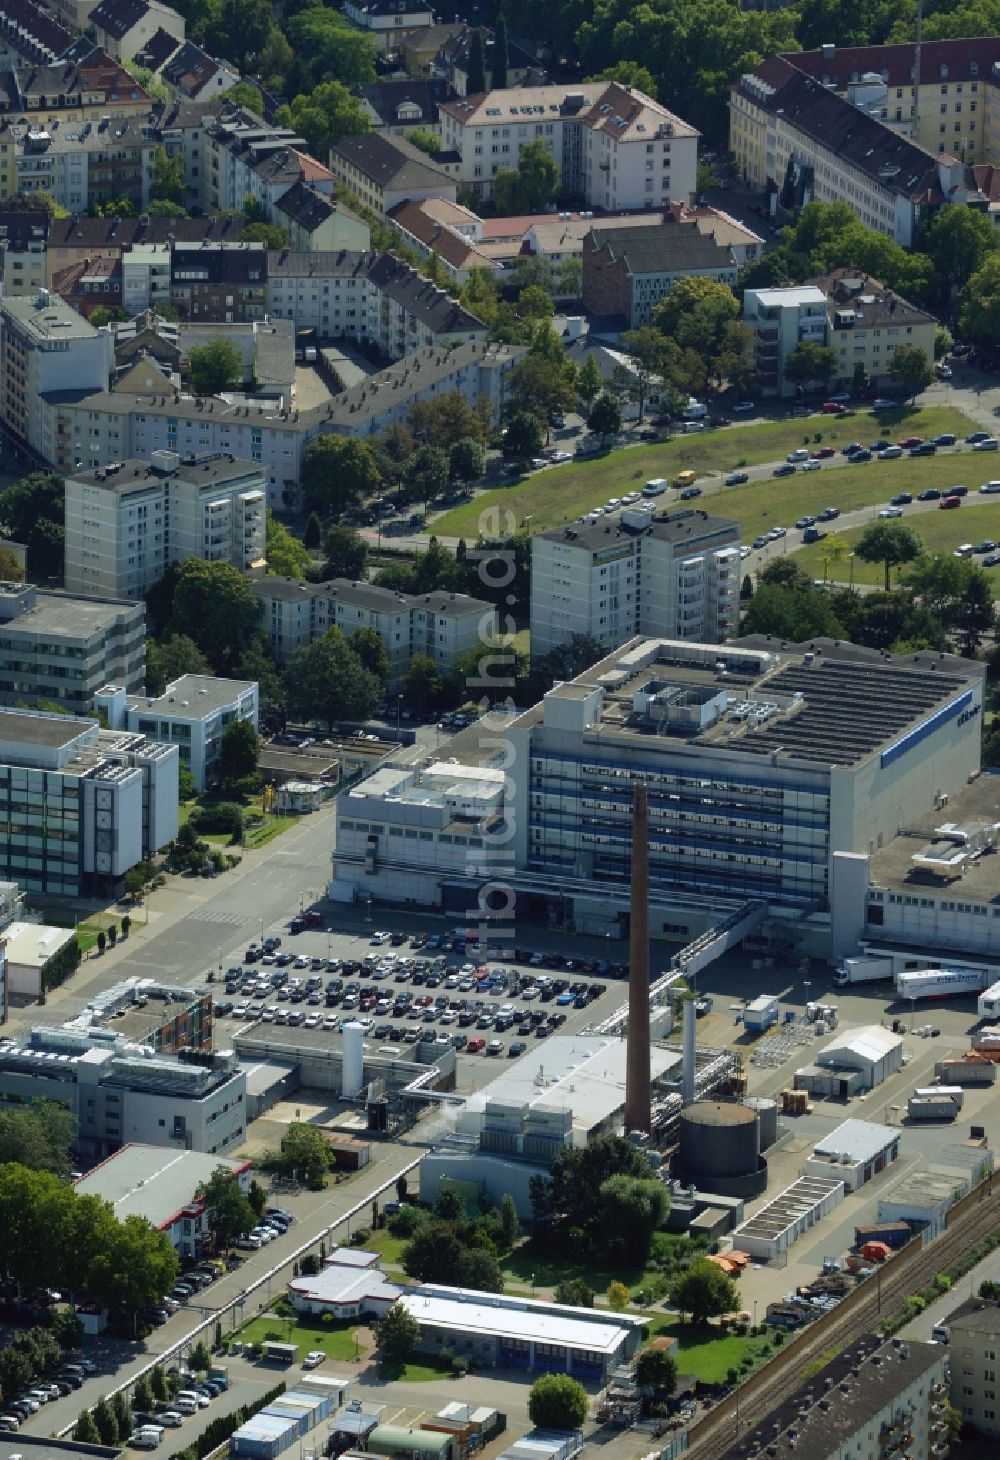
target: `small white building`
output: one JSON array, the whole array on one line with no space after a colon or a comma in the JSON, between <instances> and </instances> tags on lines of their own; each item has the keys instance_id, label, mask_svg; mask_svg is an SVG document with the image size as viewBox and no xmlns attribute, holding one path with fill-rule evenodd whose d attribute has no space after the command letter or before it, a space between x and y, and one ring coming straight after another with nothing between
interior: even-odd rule
<instances>
[{"instance_id":1,"label":"small white building","mask_svg":"<svg viewBox=\"0 0 1000 1460\"><path fill-rule=\"evenodd\" d=\"M74 1184L78 1194L98 1197L110 1203L118 1220L139 1215L168 1236L181 1257L196 1257L212 1246L204 1200L196 1194L200 1185L208 1182L217 1169L224 1169L246 1192L252 1176L252 1162L189 1150L175 1150L155 1145L129 1144L99 1164Z\"/></svg>"},{"instance_id":2,"label":"small white building","mask_svg":"<svg viewBox=\"0 0 1000 1460\"><path fill-rule=\"evenodd\" d=\"M319 808L323 804L324 787L321 783L308 781L289 781L277 787L273 809L277 814L288 815L296 815L307 814Z\"/></svg>"},{"instance_id":3,"label":"small white building","mask_svg":"<svg viewBox=\"0 0 1000 1460\"><path fill-rule=\"evenodd\" d=\"M879 1025L869 1025L840 1032L825 1045L816 1057L816 1063L821 1067L836 1071L855 1072L861 1076L860 1088L871 1089L884 1081L889 1075L902 1068L903 1037Z\"/></svg>"},{"instance_id":4,"label":"small white building","mask_svg":"<svg viewBox=\"0 0 1000 1460\"><path fill-rule=\"evenodd\" d=\"M6 958L7 996L36 1001L42 990L42 975L46 964L75 937L74 930L42 924L14 921L4 929L3 936L6 940Z\"/></svg>"},{"instance_id":5,"label":"small white building","mask_svg":"<svg viewBox=\"0 0 1000 1460\"><path fill-rule=\"evenodd\" d=\"M767 1261L774 1259L793 1245L795 1241L836 1207L844 1199L845 1185L842 1179L833 1180L810 1175L799 1178L732 1232L731 1249Z\"/></svg>"},{"instance_id":6,"label":"small white building","mask_svg":"<svg viewBox=\"0 0 1000 1460\"><path fill-rule=\"evenodd\" d=\"M259 688L257 683L188 673L169 684L158 697L127 696L122 688L107 687L95 696L95 705L107 711L110 728L136 730L153 740L178 746L181 761L188 769L199 792L218 779L218 766L224 733L230 724L242 720L258 726Z\"/></svg>"},{"instance_id":7,"label":"small white building","mask_svg":"<svg viewBox=\"0 0 1000 1460\"><path fill-rule=\"evenodd\" d=\"M816 1176L843 1181L847 1191L853 1192L891 1165L898 1157L901 1132L894 1128L858 1119L847 1119L819 1141L803 1167L802 1176Z\"/></svg>"}]
</instances>

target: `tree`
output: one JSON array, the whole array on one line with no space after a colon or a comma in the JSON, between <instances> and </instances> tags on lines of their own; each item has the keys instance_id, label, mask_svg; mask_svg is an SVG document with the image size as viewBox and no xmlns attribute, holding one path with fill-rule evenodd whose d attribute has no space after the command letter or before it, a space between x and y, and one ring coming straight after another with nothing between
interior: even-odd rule
<instances>
[{"instance_id":1,"label":"tree","mask_svg":"<svg viewBox=\"0 0 1000 1460\"><path fill-rule=\"evenodd\" d=\"M510 1192L503 1194L500 1211L501 1225L501 1238L505 1250L510 1250L519 1238L521 1231L516 1206Z\"/></svg>"},{"instance_id":2,"label":"tree","mask_svg":"<svg viewBox=\"0 0 1000 1460\"><path fill-rule=\"evenodd\" d=\"M260 619L261 605L250 581L231 564L188 558L177 569L170 626L171 633L188 635L198 645L217 673L225 674L248 645Z\"/></svg>"},{"instance_id":3,"label":"tree","mask_svg":"<svg viewBox=\"0 0 1000 1460\"><path fill-rule=\"evenodd\" d=\"M347 527L335 524L328 529L325 544L326 559L323 571L324 578L346 578L352 581L359 581L365 579L368 553L367 543L358 533Z\"/></svg>"},{"instance_id":4,"label":"tree","mask_svg":"<svg viewBox=\"0 0 1000 1460\"><path fill-rule=\"evenodd\" d=\"M205 44L212 54L236 61L240 72L251 72L256 69L254 63L267 41L274 23L272 10L268 0L219 0L205 29Z\"/></svg>"},{"instance_id":5,"label":"tree","mask_svg":"<svg viewBox=\"0 0 1000 1460\"><path fill-rule=\"evenodd\" d=\"M285 24L285 35L294 53L298 79L296 88L307 94L318 85L336 80L351 88L375 80L376 47L367 35L353 28L343 15L337 11L323 7L309 7L303 9Z\"/></svg>"},{"instance_id":6,"label":"tree","mask_svg":"<svg viewBox=\"0 0 1000 1460\"><path fill-rule=\"evenodd\" d=\"M402 678L403 686L408 698L420 716L435 707L441 696L443 688L443 681L436 663L425 654L414 654Z\"/></svg>"},{"instance_id":7,"label":"tree","mask_svg":"<svg viewBox=\"0 0 1000 1460\"><path fill-rule=\"evenodd\" d=\"M402 1172L396 1179L395 1184L396 1195L398 1202L402 1204L406 1201L409 1187L407 1176Z\"/></svg>"},{"instance_id":8,"label":"tree","mask_svg":"<svg viewBox=\"0 0 1000 1460\"><path fill-rule=\"evenodd\" d=\"M447 454L440 446L422 445L403 469L403 489L408 500L426 504L446 488L449 477L449 459Z\"/></svg>"},{"instance_id":9,"label":"tree","mask_svg":"<svg viewBox=\"0 0 1000 1460\"><path fill-rule=\"evenodd\" d=\"M587 418L588 428L601 437L604 443L621 429L622 421L621 408L616 398L605 392L596 399Z\"/></svg>"},{"instance_id":10,"label":"tree","mask_svg":"<svg viewBox=\"0 0 1000 1460\"><path fill-rule=\"evenodd\" d=\"M582 1384L567 1374L552 1373L543 1375L534 1382L529 1393L528 1410L532 1424L539 1428L558 1430L579 1430L583 1426L589 1411L588 1395Z\"/></svg>"},{"instance_id":11,"label":"tree","mask_svg":"<svg viewBox=\"0 0 1000 1460\"><path fill-rule=\"evenodd\" d=\"M972 276L981 268L987 257L998 248L994 228L987 215L963 205L948 204L934 211L922 231L916 246L930 259L934 267L936 299L939 304L946 307L951 304L956 293L964 289Z\"/></svg>"},{"instance_id":12,"label":"tree","mask_svg":"<svg viewBox=\"0 0 1000 1460\"><path fill-rule=\"evenodd\" d=\"M111 1213L112 1229L90 1261L86 1289L89 1295L108 1306L137 1310L151 1305L172 1288L179 1270L177 1255L167 1235L157 1230L144 1218L130 1215L116 1225Z\"/></svg>"},{"instance_id":13,"label":"tree","mask_svg":"<svg viewBox=\"0 0 1000 1460\"><path fill-rule=\"evenodd\" d=\"M525 143L519 154L517 175L529 213L540 212L554 197L560 181L559 166L542 140ZM494 80L494 89L506 85L506 79L498 83ZM497 24L497 35L499 39L502 21L502 15ZM494 78L495 74L497 45L494 49Z\"/></svg>"},{"instance_id":14,"label":"tree","mask_svg":"<svg viewBox=\"0 0 1000 1460\"><path fill-rule=\"evenodd\" d=\"M237 388L244 382L243 356L234 342L224 338L218 338L204 345L192 347L189 354L189 378L192 389L200 396L216 395L226 390Z\"/></svg>"},{"instance_id":15,"label":"tree","mask_svg":"<svg viewBox=\"0 0 1000 1460\"><path fill-rule=\"evenodd\" d=\"M146 647L146 693L154 696L162 693L167 684L188 673L201 674L211 674L211 667L207 659L198 646L188 635L175 634L160 640L148 639Z\"/></svg>"},{"instance_id":16,"label":"tree","mask_svg":"<svg viewBox=\"0 0 1000 1460\"><path fill-rule=\"evenodd\" d=\"M502 1293L504 1286L503 1274L494 1250L482 1247L470 1247L461 1251L458 1262L454 1281L456 1285L466 1289L487 1292Z\"/></svg>"},{"instance_id":17,"label":"tree","mask_svg":"<svg viewBox=\"0 0 1000 1460\"><path fill-rule=\"evenodd\" d=\"M17 583L24 580L24 571L17 555L9 548L0 546L0 581Z\"/></svg>"},{"instance_id":18,"label":"tree","mask_svg":"<svg viewBox=\"0 0 1000 1460\"><path fill-rule=\"evenodd\" d=\"M80 1414L73 1429L72 1436L74 1441L92 1445L102 1444L106 1443L98 1428L90 1411L85 1409Z\"/></svg>"},{"instance_id":19,"label":"tree","mask_svg":"<svg viewBox=\"0 0 1000 1460\"><path fill-rule=\"evenodd\" d=\"M389 677L391 666L389 654L378 631L372 627L363 627L354 631L348 638L348 645L368 672L374 675L384 690Z\"/></svg>"},{"instance_id":20,"label":"tree","mask_svg":"<svg viewBox=\"0 0 1000 1460\"><path fill-rule=\"evenodd\" d=\"M378 489L381 479L374 451L369 443L358 438L322 434L310 442L304 453L300 477L300 488L303 505L308 509L326 513L339 513L355 502L372 494Z\"/></svg>"},{"instance_id":21,"label":"tree","mask_svg":"<svg viewBox=\"0 0 1000 1460\"><path fill-rule=\"evenodd\" d=\"M85 1335L83 1324L73 1308L65 1307L53 1313L50 1322L49 1331L63 1349L69 1350L79 1347Z\"/></svg>"},{"instance_id":22,"label":"tree","mask_svg":"<svg viewBox=\"0 0 1000 1460\"><path fill-rule=\"evenodd\" d=\"M119 1438L118 1424L113 1409L105 1397L101 1395L92 1412L92 1417L102 1444L106 1446L114 1446Z\"/></svg>"},{"instance_id":23,"label":"tree","mask_svg":"<svg viewBox=\"0 0 1000 1460\"><path fill-rule=\"evenodd\" d=\"M263 242L269 250L277 250L288 249L290 241L288 231L282 226L258 220L254 220L245 226L243 232L243 242Z\"/></svg>"},{"instance_id":24,"label":"tree","mask_svg":"<svg viewBox=\"0 0 1000 1460\"><path fill-rule=\"evenodd\" d=\"M156 1364L150 1373L150 1385L154 1399L158 1403L164 1402L168 1397L169 1391L165 1372L162 1364Z\"/></svg>"},{"instance_id":25,"label":"tree","mask_svg":"<svg viewBox=\"0 0 1000 1460\"><path fill-rule=\"evenodd\" d=\"M405 140L421 151L429 155L433 155L441 150L441 140L439 136L425 129L417 127L410 129L404 133Z\"/></svg>"},{"instance_id":26,"label":"tree","mask_svg":"<svg viewBox=\"0 0 1000 1460\"><path fill-rule=\"evenodd\" d=\"M248 1198L230 1171L218 1166L206 1183L202 1183L197 1189L197 1195L204 1201L206 1218L213 1233L218 1250L228 1248L236 1239L250 1230L254 1224L254 1213Z\"/></svg>"},{"instance_id":27,"label":"tree","mask_svg":"<svg viewBox=\"0 0 1000 1460\"><path fill-rule=\"evenodd\" d=\"M99 930L96 939L99 955L103 955L107 945L107 936L103 930Z\"/></svg>"},{"instance_id":28,"label":"tree","mask_svg":"<svg viewBox=\"0 0 1000 1460\"><path fill-rule=\"evenodd\" d=\"M267 509L265 549L268 572L278 576L300 579L305 577L311 566L311 558L306 545L292 534L274 515L271 509Z\"/></svg>"},{"instance_id":29,"label":"tree","mask_svg":"<svg viewBox=\"0 0 1000 1460\"><path fill-rule=\"evenodd\" d=\"M507 22L502 10L498 16L494 33L494 40L490 56L491 87L494 90L506 89L508 82L508 60L509 50Z\"/></svg>"},{"instance_id":30,"label":"tree","mask_svg":"<svg viewBox=\"0 0 1000 1460\"><path fill-rule=\"evenodd\" d=\"M419 1343L420 1331L418 1322L401 1303L397 1303L377 1322L375 1347L380 1367L384 1369L403 1366Z\"/></svg>"},{"instance_id":31,"label":"tree","mask_svg":"<svg viewBox=\"0 0 1000 1460\"><path fill-rule=\"evenodd\" d=\"M310 550L317 550L322 544L322 527L319 517L315 512L311 512L307 520L303 535L303 545Z\"/></svg>"},{"instance_id":32,"label":"tree","mask_svg":"<svg viewBox=\"0 0 1000 1460\"><path fill-rule=\"evenodd\" d=\"M470 96L477 96L485 93L487 89L485 77L485 59L483 38L481 29L477 26L471 34L469 48L467 71L466 94Z\"/></svg>"},{"instance_id":33,"label":"tree","mask_svg":"<svg viewBox=\"0 0 1000 1460\"><path fill-rule=\"evenodd\" d=\"M826 385L835 375L837 367L837 358L836 351L830 347L807 341L801 341L789 354L785 363L785 375L788 380L801 385L812 383Z\"/></svg>"},{"instance_id":34,"label":"tree","mask_svg":"<svg viewBox=\"0 0 1000 1460\"><path fill-rule=\"evenodd\" d=\"M179 155L171 157L161 145L154 149L152 162L153 174L150 189L150 196L153 201L170 202L177 205L183 204L185 189L183 158Z\"/></svg>"},{"instance_id":35,"label":"tree","mask_svg":"<svg viewBox=\"0 0 1000 1460\"><path fill-rule=\"evenodd\" d=\"M622 1245L630 1252L645 1257L648 1253L653 1233L666 1217L669 1206L669 1198L666 1186L654 1178L641 1179L620 1173L610 1177L601 1184L599 1191L602 1222L611 1242Z\"/></svg>"},{"instance_id":36,"label":"tree","mask_svg":"<svg viewBox=\"0 0 1000 1460\"><path fill-rule=\"evenodd\" d=\"M427 1222L414 1233L402 1254L402 1265L405 1272L417 1281L458 1285L458 1269L464 1248L452 1222L435 1219Z\"/></svg>"},{"instance_id":37,"label":"tree","mask_svg":"<svg viewBox=\"0 0 1000 1460\"><path fill-rule=\"evenodd\" d=\"M557 1303L573 1306L590 1308L594 1307L595 1291L583 1278L568 1278L559 1283L554 1290L554 1298Z\"/></svg>"},{"instance_id":38,"label":"tree","mask_svg":"<svg viewBox=\"0 0 1000 1460\"><path fill-rule=\"evenodd\" d=\"M131 1408L124 1390L118 1390L112 1398L112 1407L120 1440L127 1438L132 1428L132 1421Z\"/></svg>"},{"instance_id":39,"label":"tree","mask_svg":"<svg viewBox=\"0 0 1000 1460\"><path fill-rule=\"evenodd\" d=\"M985 572L975 563L946 554L920 556L907 575L907 586L930 618L958 636L963 652L971 655L977 650L982 639L994 631L995 619L990 581Z\"/></svg>"},{"instance_id":40,"label":"tree","mask_svg":"<svg viewBox=\"0 0 1000 1460\"><path fill-rule=\"evenodd\" d=\"M324 81L306 94L296 95L290 104L279 108L275 118L276 124L290 127L305 137L313 154L319 157L326 157L331 147L347 136L363 134L369 130L370 120L359 98L353 95L347 86L339 80Z\"/></svg>"},{"instance_id":41,"label":"tree","mask_svg":"<svg viewBox=\"0 0 1000 1460\"><path fill-rule=\"evenodd\" d=\"M297 650L288 664L285 679L288 702L293 712L308 721L319 718L331 731L336 720L367 720L372 713L382 692L379 682L363 665L359 657L350 648L339 629L332 628L321 638Z\"/></svg>"},{"instance_id":42,"label":"tree","mask_svg":"<svg viewBox=\"0 0 1000 1460\"><path fill-rule=\"evenodd\" d=\"M615 1312L622 1312L627 1308L629 1301L629 1292L627 1286L622 1282L615 1280L609 1284L606 1295L608 1306Z\"/></svg>"},{"instance_id":43,"label":"tree","mask_svg":"<svg viewBox=\"0 0 1000 1460\"><path fill-rule=\"evenodd\" d=\"M552 329L547 317L535 327L528 354L510 373L508 389L508 403L511 410L527 410L536 414L547 423L551 415L572 409L575 401L575 369L567 357L561 341ZM522 295L522 299L532 291L527 288Z\"/></svg>"},{"instance_id":44,"label":"tree","mask_svg":"<svg viewBox=\"0 0 1000 1460\"><path fill-rule=\"evenodd\" d=\"M914 529L899 521L874 521L865 528L855 547L855 553L863 561L869 563L883 563L885 592L890 591L890 576L892 567L912 562L920 556L923 546L922 540Z\"/></svg>"},{"instance_id":45,"label":"tree","mask_svg":"<svg viewBox=\"0 0 1000 1460\"><path fill-rule=\"evenodd\" d=\"M125 322L129 317L127 311L120 307L99 306L90 311L88 317L89 321L95 328L114 323Z\"/></svg>"},{"instance_id":46,"label":"tree","mask_svg":"<svg viewBox=\"0 0 1000 1460\"><path fill-rule=\"evenodd\" d=\"M220 749L219 771L223 785L228 789L256 774L260 751L260 738L251 720L238 719L230 722L223 732Z\"/></svg>"},{"instance_id":47,"label":"tree","mask_svg":"<svg viewBox=\"0 0 1000 1460\"><path fill-rule=\"evenodd\" d=\"M48 521L62 527L64 522L65 481L56 473L38 471L25 476L0 493L0 520L8 536L19 542L28 542L32 532L39 522Z\"/></svg>"},{"instance_id":48,"label":"tree","mask_svg":"<svg viewBox=\"0 0 1000 1460\"><path fill-rule=\"evenodd\" d=\"M707 277L687 277L677 280L654 311L653 324L682 350L692 349L707 363L718 356L724 343L726 326L738 320L739 304L730 288Z\"/></svg>"},{"instance_id":49,"label":"tree","mask_svg":"<svg viewBox=\"0 0 1000 1460\"><path fill-rule=\"evenodd\" d=\"M514 410L507 420L504 441L504 453L516 457L531 457L541 450L543 443L543 429L538 417L533 411Z\"/></svg>"},{"instance_id":50,"label":"tree","mask_svg":"<svg viewBox=\"0 0 1000 1460\"><path fill-rule=\"evenodd\" d=\"M613 81L639 91L655 100L657 99L657 85L652 72L636 61L618 61L613 65L605 68L595 76L586 78L590 80Z\"/></svg>"},{"instance_id":51,"label":"tree","mask_svg":"<svg viewBox=\"0 0 1000 1460\"><path fill-rule=\"evenodd\" d=\"M935 379L933 364L925 351L910 345L903 344L898 346L893 354L888 373L900 383L907 399L911 399L930 385Z\"/></svg>"},{"instance_id":52,"label":"tree","mask_svg":"<svg viewBox=\"0 0 1000 1460\"><path fill-rule=\"evenodd\" d=\"M677 1384L677 1361L668 1351L648 1347L639 1353L635 1365L635 1380L640 1389L646 1390L655 1398L665 1398L671 1396Z\"/></svg>"},{"instance_id":53,"label":"tree","mask_svg":"<svg viewBox=\"0 0 1000 1460\"><path fill-rule=\"evenodd\" d=\"M332 1164L332 1156L328 1141L321 1130L304 1122L291 1122L281 1141L281 1158L286 1171L297 1176L313 1189L321 1189Z\"/></svg>"},{"instance_id":54,"label":"tree","mask_svg":"<svg viewBox=\"0 0 1000 1460\"><path fill-rule=\"evenodd\" d=\"M603 379L594 354L589 352L585 358L584 362L577 373L576 386L576 392L585 406L589 407L600 392L603 385Z\"/></svg>"},{"instance_id":55,"label":"tree","mask_svg":"<svg viewBox=\"0 0 1000 1460\"><path fill-rule=\"evenodd\" d=\"M15 1162L32 1170L49 1172L59 1175L68 1175L71 1169L70 1153L76 1137L77 1127L72 1113L52 1101L38 1099L27 1106L0 1109L0 1163Z\"/></svg>"},{"instance_id":56,"label":"tree","mask_svg":"<svg viewBox=\"0 0 1000 1460\"><path fill-rule=\"evenodd\" d=\"M450 390L437 397L416 403L411 409L407 418L408 430L397 426L387 431L384 440L386 450L403 466L411 459L418 443L430 444L448 451L456 441L467 437L482 442L487 436L489 421L457 390Z\"/></svg>"},{"instance_id":57,"label":"tree","mask_svg":"<svg viewBox=\"0 0 1000 1460\"><path fill-rule=\"evenodd\" d=\"M735 1283L719 1266L704 1258L691 1263L675 1281L670 1290L670 1302L682 1313L689 1313L694 1325L705 1324L709 1318L739 1309L739 1295Z\"/></svg>"},{"instance_id":58,"label":"tree","mask_svg":"<svg viewBox=\"0 0 1000 1460\"><path fill-rule=\"evenodd\" d=\"M133 1410L147 1412L152 1409L155 1403L151 1384L148 1375L142 1374L137 1378L132 1391L132 1398Z\"/></svg>"},{"instance_id":59,"label":"tree","mask_svg":"<svg viewBox=\"0 0 1000 1460\"><path fill-rule=\"evenodd\" d=\"M812 587L811 583L804 586L794 587L761 582L747 607L742 626L743 634L764 634L794 642L800 642L817 637L844 638L843 630L835 615L827 594Z\"/></svg>"},{"instance_id":60,"label":"tree","mask_svg":"<svg viewBox=\"0 0 1000 1460\"><path fill-rule=\"evenodd\" d=\"M995 252L988 256L980 269L973 274L962 292L959 313L959 328L964 338L983 344L993 344L1000 339L1000 253Z\"/></svg>"},{"instance_id":61,"label":"tree","mask_svg":"<svg viewBox=\"0 0 1000 1460\"><path fill-rule=\"evenodd\" d=\"M456 441L452 447L449 456L449 480L456 482L470 482L478 480L483 471L483 452L479 442L471 438L465 438Z\"/></svg>"}]
</instances>

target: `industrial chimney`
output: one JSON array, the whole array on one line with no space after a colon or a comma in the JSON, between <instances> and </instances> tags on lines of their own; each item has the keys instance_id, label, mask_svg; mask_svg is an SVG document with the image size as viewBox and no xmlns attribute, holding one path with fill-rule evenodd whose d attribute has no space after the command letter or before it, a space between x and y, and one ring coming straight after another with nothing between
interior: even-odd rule
<instances>
[{"instance_id":1,"label":"industrial chimney","mask_svg":"<svg viewBox=\"0 0 1000 1460\"><path fill-rule=\"evenodd\" d=\"M625 1132L649 1133L651 1128L648 893L648 818L646 785L637 781L634 790L631 874L628 1022L625 1113Z\"/></svg>"},{"instance_id":2,"label":"industrial chimney","mask_svg":"<svg viewBox=\"0 0 1000 1460\"><path fill-rule=\"evenodd\" d=\"M682 1098L685 1106L694 1102L695 1098L696 1040L696 1024L697 1016L693 997L689 997L683 1001L682 1080Z\"/></svg>"}]
</instances>

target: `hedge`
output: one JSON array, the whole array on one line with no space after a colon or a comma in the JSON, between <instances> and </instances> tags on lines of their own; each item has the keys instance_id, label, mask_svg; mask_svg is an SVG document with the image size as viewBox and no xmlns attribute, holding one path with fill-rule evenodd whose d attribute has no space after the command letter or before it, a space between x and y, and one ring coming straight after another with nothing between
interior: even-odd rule
<instances>
[{"instance_id":1,"label":"hedge","mask_svg":"<svg viewBox=\"0 0 1000 1460\"><path fill-rule=\"evenodd\" d=\"M235 1412L212 1419L191 1446L171 1457L170 1460L185 1460L189 1457L201 1460L228 1440L236 1430L285 1391L287 1385L282 1381L252 1403L243 1406Z\"/></svg>"}]
</instances>

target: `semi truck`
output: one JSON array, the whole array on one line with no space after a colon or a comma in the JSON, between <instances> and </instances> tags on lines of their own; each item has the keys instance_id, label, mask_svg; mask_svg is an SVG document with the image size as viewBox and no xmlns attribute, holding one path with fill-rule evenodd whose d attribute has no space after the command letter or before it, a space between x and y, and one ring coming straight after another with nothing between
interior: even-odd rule
<instances>
[{"instance_id":1,"label":"semi truck","mask_svg":"<svg viewBox=\"0 0 1000 1460\"><path fill-rule=\"evenodd\" d=\"M893 977L893 959L887 955L865 954L843 959L834 976L835 983L841 987L875 981L887 980Z\"/></svg>"},{"instance_id":2,"label":"semi truck","mask_svg":"<svg viewBox=\"0 0 1000 1460\"><path fill-rule=\"evenodd\" d=\"M981 993L992 977L987 970L963 968L932 968L922 970L902 972L896 975L895 983L897 994L901 1000L912 1001L960 997Z\"/></svg>"}]
</instances>

